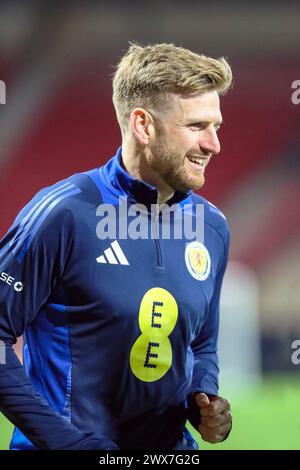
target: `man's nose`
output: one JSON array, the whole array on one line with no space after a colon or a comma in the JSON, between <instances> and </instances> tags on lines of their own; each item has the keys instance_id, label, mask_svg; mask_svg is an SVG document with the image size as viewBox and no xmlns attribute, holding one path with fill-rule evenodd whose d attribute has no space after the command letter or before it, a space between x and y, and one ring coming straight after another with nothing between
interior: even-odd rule
<instances>
[{"instance_id":1,"label":"man's nose","mask_svg":"<svg viewBox=\"0 0 300 470\"><path fill-rule=\"evenodd\" d=\"M207 128L199 143L200 146L202 150L202 152L206 153L215 154L215 155L219 153L221 149L219 139L217 135L217 132L214 127L210 128Z\"/></svg>"}]
</instances>

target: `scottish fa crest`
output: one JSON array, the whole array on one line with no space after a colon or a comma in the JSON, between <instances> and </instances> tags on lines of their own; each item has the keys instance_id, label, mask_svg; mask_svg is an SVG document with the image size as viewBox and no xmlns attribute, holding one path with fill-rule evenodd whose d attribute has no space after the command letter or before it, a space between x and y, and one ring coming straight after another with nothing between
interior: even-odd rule
<instances>
[{"instance_id":1,"label":"scottish fa crest","mask_svg":"<svg viewBox=\"0 0 300 470\"><path fill-rule=\"evenodd\" d=\"M194 278L198 280L203 281L207 279L210 273L211 265L211 261L209 253L206 247L200 242L195 241L186 245L185 254L185 261L187 268L189 272Z\"/></svg>"}]
</instances>

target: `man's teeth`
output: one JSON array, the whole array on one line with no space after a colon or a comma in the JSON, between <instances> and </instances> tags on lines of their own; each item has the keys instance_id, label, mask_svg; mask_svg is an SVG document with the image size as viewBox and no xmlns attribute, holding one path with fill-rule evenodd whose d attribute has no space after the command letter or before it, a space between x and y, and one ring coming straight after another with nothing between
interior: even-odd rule
<instances>
[{"instance_id":1,"label":"man's teeth","mask_svg":"<svg viewBox=\"0 0 300 470\"><path fill-rule=\"evenodd\" d=\"M205 164L204 160L201 160L190 158L190 162L191 161L197 164L203 168L205 165Z\"/></svg>"}]
</instances>

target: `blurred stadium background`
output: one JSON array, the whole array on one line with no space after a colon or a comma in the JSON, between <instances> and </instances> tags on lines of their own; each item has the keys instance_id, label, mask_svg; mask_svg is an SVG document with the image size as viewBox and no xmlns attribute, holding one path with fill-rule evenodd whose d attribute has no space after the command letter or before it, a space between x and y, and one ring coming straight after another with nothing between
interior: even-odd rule
<instances>
[{"instance_id":1,"label":"blurred stadium background","mask_svg":"<svg viewBox=\"0 0 300 470\"><path fill-rule=\"evenodd\" d=\"M228 218L232 233L231 259L224 284L220 341L221 383L220 393L232 402L234 425L230 440L216 446L200 444L205 449L300 449L300 365L292 364L292 342L300 337L300 139L299 130L300 106L292 103L292 82L300 78L300 4L296 2L239 1L219 2L180 1L140 2L134 0L112 1L11 1L0 2L0 78L6 85L6 104L0 104L0 237L5 233L19 209L43 186L48 185L73 173L100 165L113 155L120 142L120 136L111 101L111 78L113 68L130 40L145 42L171 42L214 56L227 56L232 65L235 81L234 90L222 99L224 125L220 133L222 152L210 165L205 186L201 193L224 211ZM0 414L0 449L7 449L12 427Z\"/></svg>"}]
</instances>

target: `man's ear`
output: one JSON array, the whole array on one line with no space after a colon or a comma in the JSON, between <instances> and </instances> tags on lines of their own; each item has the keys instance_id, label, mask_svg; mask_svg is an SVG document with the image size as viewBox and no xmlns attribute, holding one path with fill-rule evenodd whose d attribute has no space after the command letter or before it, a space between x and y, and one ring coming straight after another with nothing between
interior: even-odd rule
<instances>
[{"instance_id":1,"label":"man's ear","mask_svg":"<svg viewBox=\"0 0 300 470\"><path fill-rule=\"evenodd\" d=\"M132 132L140 144L144 145L148 145L153 135L154 129L154 125L153 120L151 116L145 109L141 108L136 108L131 112L130 119L130 127Z\"/></svg>"}]
</instances>

